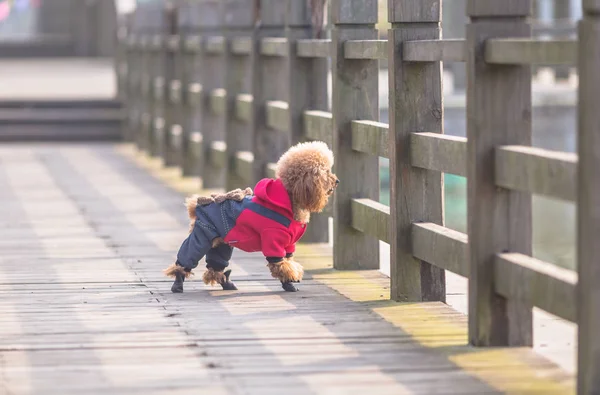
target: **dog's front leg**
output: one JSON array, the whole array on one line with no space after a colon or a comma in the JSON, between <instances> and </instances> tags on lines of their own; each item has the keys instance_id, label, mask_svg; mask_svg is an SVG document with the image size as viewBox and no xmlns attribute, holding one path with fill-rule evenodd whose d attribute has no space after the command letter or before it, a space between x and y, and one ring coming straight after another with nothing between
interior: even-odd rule
<instances>
[{"instance_id":1,"label":"dog's front leg","mask_svg":"<svg viewBox=\"0 0 600 395\"><path fill-rule=\"evenodd\" d=\"M293 256L289 255L278 261L273 261L268 263L268 267L273 277L280 280L283 289L287 292L295 292L299 289L292 284L294 283L299 283L302 279L304 270L301 265L294 261Z\"/></svg>"}]
</instances>

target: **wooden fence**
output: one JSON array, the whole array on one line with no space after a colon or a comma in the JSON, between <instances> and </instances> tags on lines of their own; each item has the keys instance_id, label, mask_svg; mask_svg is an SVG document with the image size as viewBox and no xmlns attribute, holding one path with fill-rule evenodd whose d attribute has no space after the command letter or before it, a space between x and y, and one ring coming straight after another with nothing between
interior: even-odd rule
<instances>
[{"instance_id":1,"label":"wooden fence","mask_svg":"<svg viewBox=\"0 0 600 395\"><path fill-rule=\"evenodd\" d=\"M154 5L139 8L129 19L128 34L121 34L121 94L127 103L129 118L124 135L153 157L163 157L166 166L181 166L185 175L201 176L205 188L230 188L251 185L262 177L273 176L273 162L291 144L305 140L323 140L333 148L336 158L335 170L341 181L330 211L314 218L304 242L327 241L327 216L334 215L334 267L338 269L371 269L379 267L379 239L391 245L391 298L398 301L445 301L445 269L469 278L469 338L474 346L532 346L532 309L533 305L579 325L578 393L588 394L600 392L600 338L593 332L600 327L600 153L600 112L595 98L600 90L600 0L583 0L583 18L579 25L579 40L540 41L532 37L530 0L468 0L466 9L468 18L466 40L441 40L441 0L388 0L388 16L391 27L386 41L376 39L377 0L330 0L332 25L331 39L312 39L311 14L306 1L288 0L197 0L158 8ZM531 64L579 66L579 155L539 149L531 146ZM578 202L578 274L532 258L531 194ZM444 61L467 62L467 139L443 135L442 65ZM443 172L468 177L468 235L443 227ZM378 60L389 61L389 125L378 122ZM390 158L390 208L378 203L378 157ZM332 105L328 112L327 75L330 66L332 75Z\"/></svg>"}]
</instances>

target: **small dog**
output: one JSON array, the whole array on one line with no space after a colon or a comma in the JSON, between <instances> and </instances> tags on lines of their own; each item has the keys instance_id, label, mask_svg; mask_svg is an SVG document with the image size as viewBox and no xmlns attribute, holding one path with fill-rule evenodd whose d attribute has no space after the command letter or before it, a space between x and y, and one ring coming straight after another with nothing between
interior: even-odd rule
<instances>
[{"instance_id":1,"label":"small dog","mask_svg":"<svg viewBox=\"0 0 600 395\"><path fill-rule=\"evenodd\" d=\"M183 281L190 276L202 258L206 255L206 269L202 280L208 285L221 285L224 290L238 290L230 278L231 270L224 271L229 265L234 246L246 252L262 251L267 261L272 276L280 281L284 290L290 292L298 291L292 283L301 281L304 268L293 260L295 244L303 235L312 213L322 211L340 181L331 171L334 161L333 154L325 143L316 141L294 145L277 162L276 179L264 179L258 182L253 193L250 188L238 189L220 195L214 194L209 197L193 196L185 201L191 221L189 235L180 248L175 262L164 271L166 275L175 279L171 291L175 293L183 292Z\"/></svg>"}]
</instances>

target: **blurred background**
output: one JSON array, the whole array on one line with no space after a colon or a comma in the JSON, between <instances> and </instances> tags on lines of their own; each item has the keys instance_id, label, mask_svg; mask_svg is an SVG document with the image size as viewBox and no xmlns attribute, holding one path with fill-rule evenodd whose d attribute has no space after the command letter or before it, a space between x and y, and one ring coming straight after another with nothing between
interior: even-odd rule
<instances>
[{"instance_id":1,"label":"blurred background","mask_svg":"<svg viewBox=\"0 0 600 395\"><path fill-rule=\"evenodd\" d=\"M164 2L160 0L0 0L0 100L84 99L110 101L116 98L114 62L116 32L121 19L143 2ZM534 128L534 146L571 152L576 150L576 103L577 75L573 68L559 67L533 69ZM575 259L575 208L572 204L534 196L534 256L573 270ZM535 0L532 21L535 37L569 38L575 35L576 22L581 16L581 0ZM447 134L464 135L466 123L464 90L466 86L464 64L444 64L444 88L445 130ZM466 233L466 179L448 174L445 179L446 226ZM443 0L443 38L464 38L464 10L466 0ZM382 122L388 122L387 100L388 96L387 65L382 61L380 77L380 117ZM387 204L389 200L387 160L381 159L381 201ZM380 1L379 27L382 38L386 38L387 20L386 1ZM389 264L387 245L382 244L382 268ZM115 123L115 134L119 130Z\"/></svg>"}]
</instances>

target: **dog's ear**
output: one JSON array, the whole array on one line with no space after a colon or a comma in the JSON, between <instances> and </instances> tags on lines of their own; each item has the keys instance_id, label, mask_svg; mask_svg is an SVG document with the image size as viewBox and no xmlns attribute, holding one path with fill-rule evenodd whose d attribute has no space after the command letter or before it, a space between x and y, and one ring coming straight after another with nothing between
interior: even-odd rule
<instances>
[{"instance_id":1,"label":"dog's ear","mask_svg":"<svg viewBox=\"0 0 600 395\"><path fill-rule=\"evenodd\" d=\"M318 185L318 181L314 175L308 172L307 172L297 181L293 184L292 192L294 203L301 209L312 211L318 210L318 206L320 199L317 192Z\"/></svg>"}]
</instances>

